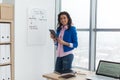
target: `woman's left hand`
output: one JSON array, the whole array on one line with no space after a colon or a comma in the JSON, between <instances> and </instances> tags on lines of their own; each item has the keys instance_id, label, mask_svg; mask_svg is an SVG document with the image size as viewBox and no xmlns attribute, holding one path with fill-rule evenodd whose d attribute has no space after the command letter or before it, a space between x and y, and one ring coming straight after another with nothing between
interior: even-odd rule
<instances>
[{"instance_id":1,"label":"woman's left hand","mask_svg":"<svg viewBox=\"0 0 120 80\"><path fill-rule=\"evenodd\" d=\"M65 41L59 38L57 39L58 43L59 43L63 45L64 45Z\"/></svg>"},{"instance_id":2,"label":"woman's left hand","mask_svg":"<svg viewBox=\"0 0 120 80\"><path fill-rule=\"evenodd\" d=\"M59 38L57 39L58 43L59 43L63 45L69 46L71 45L67 42L66 42L63 40Z\"/></svg>"}]
</instances>

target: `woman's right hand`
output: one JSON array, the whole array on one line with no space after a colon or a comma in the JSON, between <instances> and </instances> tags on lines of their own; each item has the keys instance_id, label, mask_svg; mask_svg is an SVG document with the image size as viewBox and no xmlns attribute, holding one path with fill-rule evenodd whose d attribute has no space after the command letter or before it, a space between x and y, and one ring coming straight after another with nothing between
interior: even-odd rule
<instances>
[{"instance_id":1,"label":"woman's right hand","mask_svg":"<svg viewBox=\"0 0 120 80\"><path fill-rule=\"evenodd\" d=\"M52 41L57 41L57 40L54 35L50 33L51 40L52 39L54 40Z\"/></svg>"}]
</instances>

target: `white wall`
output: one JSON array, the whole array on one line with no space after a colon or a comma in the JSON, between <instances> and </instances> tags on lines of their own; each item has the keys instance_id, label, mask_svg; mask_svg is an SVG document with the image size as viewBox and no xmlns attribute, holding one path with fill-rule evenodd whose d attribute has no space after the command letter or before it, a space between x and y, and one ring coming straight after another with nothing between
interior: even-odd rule
<instances>
[{"instance_id":1,"label":"white wall","mask_svg":"<svg viewBox=\"0 0 120 80\"><path fill-rule=\"evenodd\" d=\"M49 36L49 32L48 29L50 28L54 28L55 20L55 0L15 0L15 80L45 80L42 76L42 74L49 72L52 72L54 69L54 48L53 43ZM44 44L45 45L35 45L29 46L27 43L27 8L29 8L30 7L36 8L35 7L42 9L45 9L47 12L47 18L48 16L47 25L45 26L42 27L47 27L46 32L46 40Z\"/></svg>"},{"instance_id":2,"label":"white wall","mask_svg":"<svg viewBox=\"0 0 120 80\"><path fill-rule=\"evenodd\" d=\"M14 4L14 0L2 0L2 3Z\"/></svg>"}]
</instances>

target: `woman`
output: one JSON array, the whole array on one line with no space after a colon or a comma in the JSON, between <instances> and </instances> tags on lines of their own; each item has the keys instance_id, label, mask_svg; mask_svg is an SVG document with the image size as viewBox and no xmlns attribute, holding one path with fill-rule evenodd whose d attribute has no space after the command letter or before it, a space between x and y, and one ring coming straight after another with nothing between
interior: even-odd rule
<instances>
[{"instance_id":1,"label":"woman","mask_svg":"<svg viewBox=\"0 0 120 80\"><path fill-rule=\"evenodd\" d=\"M51 37L57 44L56 43L57 48L56 53L57 51L57 58L55 66L55 71L61 73L67 73L72 72L71 67L72 69L72 63L74 56L72 50L78 46L77 35L76 29L73 25L72 27L72 20L70 16L67 12L60 12L58 15L58 27L56 33L57 31L57 35L58 37L56 40L52 34L51 33Z\"/></svg>"}]
</instances>

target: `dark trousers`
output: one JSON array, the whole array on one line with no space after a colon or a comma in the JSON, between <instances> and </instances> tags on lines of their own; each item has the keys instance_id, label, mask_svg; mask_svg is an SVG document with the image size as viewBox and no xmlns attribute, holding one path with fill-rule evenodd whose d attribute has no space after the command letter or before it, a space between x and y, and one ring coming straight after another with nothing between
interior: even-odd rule
<instances>
[{"instance_id":1,"label":"dark trousers","mask_svg":"<svg viewBox=\"0 0 120 80\"><path fill-rule=\"evenodd\" d=\"M69 55L62 57L57 57L56 63L55 66L55 71L61 73L67 73L72 72L71 68L72 66L73 56L74 58L73 54L69 54Z\"/></svg>"}]
</instances>

